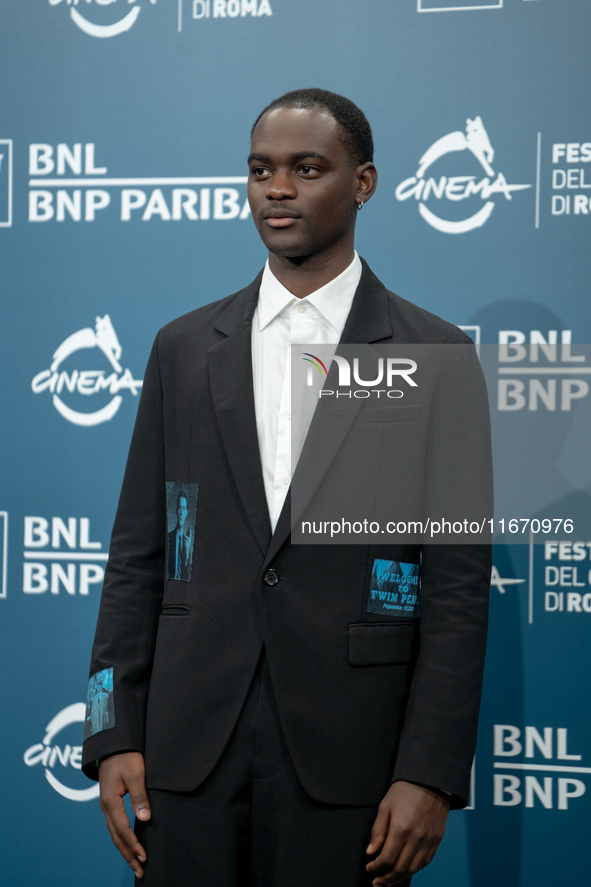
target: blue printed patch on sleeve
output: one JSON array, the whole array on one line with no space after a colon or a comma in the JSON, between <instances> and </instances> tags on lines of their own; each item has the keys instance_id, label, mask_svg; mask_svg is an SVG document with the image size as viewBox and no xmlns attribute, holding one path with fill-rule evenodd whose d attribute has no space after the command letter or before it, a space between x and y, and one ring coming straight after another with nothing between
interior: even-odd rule
<instances>
[{"instance_id":1,"label":"blue printed patch on sleeve","mask_svg":"<svg viewBox=\"0 0 591 887\"><path fill-rule=\"evenodd\" d=\"M383 559L374 559L367 606L367 612L382 615L415 618L420 617L419 592L419 564L401 562Z\"/></svg>"},{"instance_id":2,"label":"blue printed patch on sleeve","mask_svg":"<svg viewBox=\"0 0 591 887\"><path fill-rule=\"evenodd\" d=\"M94 674L90 679L88 688L84 734L84 740L102 731L113 728L115 724L115 717L113 683L113 667L102 670Z\"/></svg>"}]
</instances>

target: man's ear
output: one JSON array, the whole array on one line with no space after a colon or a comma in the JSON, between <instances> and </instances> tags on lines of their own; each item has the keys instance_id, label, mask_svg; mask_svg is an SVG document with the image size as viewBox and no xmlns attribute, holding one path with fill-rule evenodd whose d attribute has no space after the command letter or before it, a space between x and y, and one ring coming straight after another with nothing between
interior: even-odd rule
<instances>
[{"instance_id":1,"label":"man's ear","mask_svg":"<svg viewBox=\"0 0 591 887\"><path fill-rule=\"evenodd\" d=\"M357 167L356 172L358 183L356 198L358 202L366 203L372 196L376 189L378 176L376 166L371 162L367 162Z\"/></svg>"}]
</instances>

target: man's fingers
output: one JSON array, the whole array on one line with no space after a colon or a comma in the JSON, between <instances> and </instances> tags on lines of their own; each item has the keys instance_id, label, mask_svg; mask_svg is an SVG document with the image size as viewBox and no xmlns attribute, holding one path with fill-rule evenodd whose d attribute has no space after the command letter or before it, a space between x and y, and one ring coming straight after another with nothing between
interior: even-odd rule
<instances>
[{"instance_id":1,"label":"man's fingers","mask_svg":"<svg viewBox=\"0 0 591 887\"><path fill-rule=\"evenodd\" d=\"M391 870L391 877L389 881L387 877L383 881L384 885L394 884L400 881L405 880L416 872L412 868L413 863L421 853L420 848L417 852L417 845L414 843L408 843L402 849L399 854L394 866Z\"/></svg>"},{"instance_id":2,"label":"man's fingers","mask_svg":"<svg viewBox=\"0 0 591 887\"><path fill-rule=\"evenodd\" d=\"M142 821L146 821L150 819L151 813L149 802L146 792L144 779L143 776L133 780L128 780L128 790L133 809L136 817Z\"/></svg>"},{"instance_id":3,"label":"man's fingers","mask_svg":"<svg viewBox=\"0 0 591 887\"><path fill-rule=\"evenodd\" d=\"M100 805L105 817L110 834L114 844L138 877L143 877L142 863L146 862L146 854L130 825L126 812L123 797L129 793L134 811L138 819L142 821L149 820L151 813L145 787L145 772L143 758L139 753L132 752L115 755L101 762L99 770L100 792Z\"/></svg>"},{"instance_id":4,"label":"man's fingers","mask_svg":"<svg viewBox=\"0 0 591 887\"><path fill-rule=\"evenodd\" d=\"M416 852L416 846L407 844L402 847L394 861L385 856L385 850L375 862L380 864L380 868L375 872L379 875L372 881L373 887L390 887L395 884L405 880L423 867L425 863L421 864L418 868L414 868L414 862L424 855L423 851Z\"/></svg>"},{"instance_id":5,"label":"man's fingers","mask_svg":"<svg viewBox=\"0 0 591 887\"><path fill-rule=\"evenodd\" d=\"M366 854L373 854L379 851L382 846L387 835L390 821L390 815L389 810L380 807L372 827L370 842L366 850Z\"/></svg>"},{"instance_id":6,"label":"man's fingers","mask_svg":"<svg viewBox=\"0 0 591 887\"><path fill-rule=\"evenodd\" d=\"M141 863L145 862L146 855L137 838L127 822L127 827L122 829L120 825L115 825L108 815L106 817L106 823L113 842L115 846L134 872L138 878L142 878L144 873Z\"/></svg>"},{"instance_id":7,"label":"man's fingers","mask_svg":"<svg viewBox=\"0 0 591 887\"><path fill-rule=\"evenodd\" d=\"M378 875L385 875L392 872L405 845L406 841L406 836L396 831L390 831L384 843L380 853L375 859L366 866L368 872Z\"/></svg>"},{"instance_id":8,"label":"man's fingers","mask_svg":"<svg viewBox=\"0 0 591 887\"><path fill-rule=\"evenodd\" d=\"M115 843L121 842L141 861L145 861L145 853L135 834L130 825L125 808L122 797L118 797L117 801L110 802L101 800L101 806L103 810L111 836Z\"/></svg>"},{"instance_id":9,"label":"man's fingers","mask_svg":"<svg viewBox=\"0 0 591 887\"><path fill-rule=\"evenodd\" d=\"M416 874L430 863L435 855L440 842L429 841L424 844L420 841L411 841L404 843L402 847L393 845L387 840L382 852L375 860L365 868L377 875L372 883L374 887L390 887Z\"/></svg>"},{"instance_id":10,"label":"man's fingers","mask_svg":"<svg viewBox=\"0 0 591 887\"><path fill-rule=\"evenodd\" d=\"M146 854L130 825L125 809L122 797L120 795L117 800L111 799L105 800L101 799L101 805L112 840L118 850L139 878L143 876L143 869L141 865L146 859Z\"/></svg>"}]
</instances>

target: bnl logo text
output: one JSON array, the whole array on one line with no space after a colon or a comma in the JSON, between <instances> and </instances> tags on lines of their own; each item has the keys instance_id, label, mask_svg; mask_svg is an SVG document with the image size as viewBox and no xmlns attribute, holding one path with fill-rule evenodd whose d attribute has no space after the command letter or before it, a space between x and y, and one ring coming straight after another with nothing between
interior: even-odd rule
<instances>
[{"instance_id":1,"label":"bnl logo text","mask_svg":"<svg viewBox=\"0 0 591 887\"><path fill-rule=\"evenodd\" d=\"M103 564L109 556L101 551L102 543L90 540L90 520L85 517L78 518L70 517L65 521L58 517L51 518L51 522L43 517L31 516L24 518L23 592L27 594L41 594L47 592L58 595L62 589L69 595L89 595L90 586L101 584L104 577Z\"/></svg>"},{"instance_id":2,"label":"bnl logo text","mask_svg":"<svg viewBox=\"0 0 591 887\"><path fill-rule=\"evenodd\" d=\"M582 761L582 755L568 752L568 732L566 728L544 727L541 733L535 726L525 726L523 736L521 729L512 725L494 725L494 757L512 758L525 754L526 762L494 761L494 769L510 772L494 773L494 794L493 805L511 807L524 804L527 809L539 806L548 809L568 810L570 801L585 795L586 785L578 776L591 773L591 768L567 763ZM550 764L541 763L542 760L554 761ZM557 775L540 775L551 773Z\"/></svg>"},{"instance_id":3,"label":"bnl logo text","mask_svg":"<svg viewBox=\"0 0 591 887\"><path fill-rule=\"evenodd\" d=\"M57 144L55 151L51 144L35 143L29 145L29 222L57 221L94 222L99 212L112 205L112 188L119 191L119 219L128 223L131 219L171 221L192 220L228 220L249 218L250 210L244 191L247 176L131 177L107 177L107 167L96 164L94 143ZM242 190L227 185L242 185Z\"/></svg>"},{"instance_id":4,"label":"bnl logo text","mask_svg":"<svg viewBox=\"0 0 591 887\"><path fill-rule=\"evenodd\" d=\"M517 330L500 330L499 335L499 370L497 407L499 411L519 411L525 409L536 412L541 406L549 411L571 411L573 401L586 397L589 392L589 385L585 377L591 373L591 366L584 366L586 359L585 354L572 352L572 330L562 330L559 343L557 330L550 330L545 334L538 330L530 330L529 345L524 332Z\"/></svg>"}]
</instances>

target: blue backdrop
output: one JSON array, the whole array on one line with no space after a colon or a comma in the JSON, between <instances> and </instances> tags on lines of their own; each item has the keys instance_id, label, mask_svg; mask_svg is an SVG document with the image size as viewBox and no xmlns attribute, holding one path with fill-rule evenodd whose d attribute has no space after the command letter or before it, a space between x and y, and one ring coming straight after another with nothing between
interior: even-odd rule
<instances>
[{"instance_id":1,"label":"blue backdrop","mask_svg":"<svg viewBox=\"0 0 591 887\"><path fill-rule=\"evenodd\" d=\"M266 257L244 203L250 123L267 102L288 89L318 85L347 95L363 108L374 127L379 190L358 219L358 249L389 288L471 331L482 342L590 342L591 318L588 308L591 144L588 98L591 9L587 0L189 0L3 0L0 16L0 234L2 305L2 486L0 492L1 702L3 827L0 836L7 885L130 885L132 877L110 842L92 785L79 770L87 669L108 543L147 354L157 329L172 318L240 288L254 277ZM471 808L451 815L446 837L432 866L416 878L418 886L586 884L591 762L588 653L591 599L590 540L565 536L563 546L496 546L491 589L491 631ZM508 421L522 409L535 411L542 440L568 412L527 396L531 373ZM571 471L564 453L560 463L576 507L587 508L591 474L584 464Z\"/></svg>"}]
</instances>

